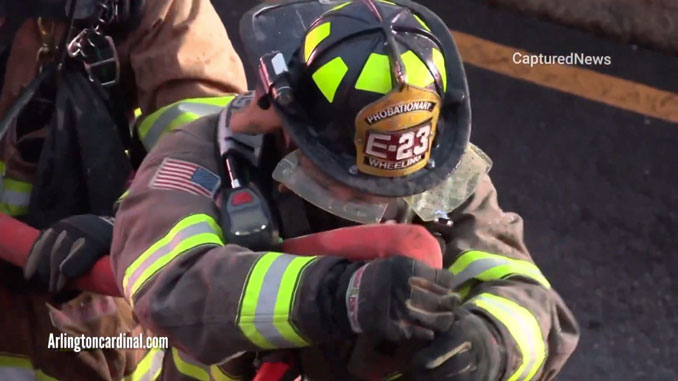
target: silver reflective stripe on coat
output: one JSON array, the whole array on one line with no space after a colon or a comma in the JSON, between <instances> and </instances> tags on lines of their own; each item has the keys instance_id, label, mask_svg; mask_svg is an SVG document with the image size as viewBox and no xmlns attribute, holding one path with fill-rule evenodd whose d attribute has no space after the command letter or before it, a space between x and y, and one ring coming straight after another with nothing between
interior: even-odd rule
<instances>
[{"instance_id":1,"label":"silver reflective stripe on coat","mask_svg":"<svg viewBox=\"0 0 678 381\"><path fill-rule=\"evenodd\" d=\"M0 212L13 216L19 216L27 214L28 212L33 185L31 183L12 179L4 175L0 175ZM0 173L4 173L5 170L4 163L0 161Z\"/></svg>"},{"instance_id":2,"label":"silver reflective stripe on coat","mask_svg":"<svg viewBox=\"0 0 678 381\"><path fill-rule=\"evenodd\" d=\"M165 351L161 349L150 349L144 357L138 364L134 372L123 378L123 381L154 381L158 379L162 370L163 362Z\"/></svg>"},{"instance_id":3,"label":"silver reflective stripe on coat","mask_svg":"<svg viewBox=\"0 0 678 381\"><path fill-rule=\"evenodd\" d=\"M475 279L481 281L489 281L507 278L517 276L521 276L533 280L548 289L552 286L534 263L528 261L515 259L509 257L475 250L465 252L457 258L449 269L455 276L454 280L453 289L456 289L471 279Z\"/></svg>"},{"instance_id":4,"label":"silver reflective stripe on coat","mask_svg":"<svg viewBox=\"0 0 678 381\"><path fill-rule=\"evenodd\" d=\"M221 227L212 217L204 214L196 214L184 218L180 221L163 237L156 242L139 256L125 271L123 282L124 292L130 303L134 303L133 296L143 285L148 280L179 256L195 248L203 246L223 246Z\"/></svg>"},{"instance_id":5,"label":"silver reflective stripe on coat","mask_svg":"<svg viewBox=\"0 0 678 381\"><path fill-rule=\"evenodd\" d=\"M164 134L174 129L205 116L217 113L234 99L236 95L227 95L219 97L199 98L187 99L165 106L146 116L140 116L137 130L140 138L145 148L149 151L153 148Z\"/></svg>"},{"instance_id":6,"label":"silver reflective stripe on coat","mask_svg":"<svg viewBox=\"0 0 678 381\"><path fill-rule=\"evenodd\" d=\"M143 139L144 146L150 150L159 141L163 134L171 130L178 123L172 123L176 120L186 114L191 114L192 118L187 118L186 123L204 116L220 112L223 107L206 104L182 102L164 111L162 115L154 122Z\"/></svg>"},{"instance_id":7,"label":"silver reflective stripe on coat","mask_svg":"<svg viewBox=\"0 0 678 381\"><path fill-rule=\"evenodd\" d=\"M0 380L24 381L37 381L34 370L29 368L16 368L0 366Z\"/></svg>"},{"instance_id":8,"label":"silver reflective stripe on coat","mask_svg":"<svg viewBox=\"0 0 678 381\"><path fill-rule=\"evenodd\" d=\"M10 205L17 207L27 207L30 201L30 193L24 193L8 189L4 189L0 198L0 203Z\"/></svg>"},{"instance_id":9,"label":"silver reflective stripe on coat","mask_svg":"<svg viewBox=\"0 0 678 381\"><path fill-rule=\"evenodd\" d=\"M308 342L300 334L292 321L291 313L301 277L304 271L316 258L270 252L261 256L253 266L248 277L241 299L237 323L246 337L259 347L268 349L279 348L292 348L308 346Z\"/></svg>"},{"instance_id":10,"label":"silver reflective stripe on coat","mask_svg":"<svg viewBox=\"0 0 678 381\"><path fill-rule=\"evenodd\" d=\"M31 360L25 356L0 353L0 380L23 381L57 381L57 379L47 375L40 370L33 367Z\"/></svg>"},{"instance_id":11,"label":"silver reflective stripe on coat","mask_svg":"<svg viewBox=\"0 0 678 381\"><path fill-rule=\"evenodd\" d=\"M546 356L546 346L539 323L531 312L514 301L503 297L487 293L483 293L471 299L468 303L479 308L504 326L513 339L521 353L520 363L512 366L516 368L507 381L527 381L532 380L544 363Z\"/></svg>"},{"instance_id":12,"label":"silver reflective stripe on coat","mask_svg":"<svg viewBox=\"0 0 678 381\"><path fill-rule=\"evenodd\" d=\"M264 278L255 314L254 324L258 331L272 344L277 347L284 348L288 348L295 347L295 344L287 341L277 327L273 324L278 293L282 282L283 274L295 257L290 255L281 255L271 264Z\"/></svg>"}]
</instances>

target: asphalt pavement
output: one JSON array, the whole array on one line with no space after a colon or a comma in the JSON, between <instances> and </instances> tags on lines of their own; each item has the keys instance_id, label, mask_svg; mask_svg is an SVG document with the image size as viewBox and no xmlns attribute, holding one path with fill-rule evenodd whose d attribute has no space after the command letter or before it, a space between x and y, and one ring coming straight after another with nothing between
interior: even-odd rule
<instances>
[{"instance_id":1,"label":"asphalt pavement","mask_svg":"<svg viewBox=\"0 0 678 381\"><path fill-rule=\"evenodd\" d=\"M674 279L678 274L678 124L616 108L499 74L467 64L473 111L473 141L492 157L495 164L491 173L504 208L521 214L525 218L526 240L535 260L575 313L581 325L582 335L578 348L558 379L565 380L678 380L678 280ZM490 8L481 2L469 0L431 0L422 2L440 15L450 28L491 41L537 53L558 54L580 53L611 56L613 65L591 69L670 92L678 92L678 59L639 47L622 44L501 9ZM238 49L242 49L237 37L237 20L254 1L214 0Z\"/></svg>"}]
</instances>

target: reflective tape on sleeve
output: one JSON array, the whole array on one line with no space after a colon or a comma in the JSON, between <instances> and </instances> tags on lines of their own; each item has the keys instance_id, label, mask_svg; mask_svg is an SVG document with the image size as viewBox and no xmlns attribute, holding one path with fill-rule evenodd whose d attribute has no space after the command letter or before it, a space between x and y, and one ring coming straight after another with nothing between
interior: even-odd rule
<instances>
[{"instance_id":1,"label":"reflective tape on sleeve","mask_svg":"<svg viewBox=\"0 0 678 381\"><path fill-rule=\"evenodd\" d=\"M13 216L19 216L27 214L29 209L30 199L33 186L31 183L16 180L8 178L0 178L1 183L0 186L0 212Z\"/></svg>"},{"instance_id":2,"label":"reflective tape on sleeve","mask_svg":"<svg viewBox=\"0 0 678 381\"><path fill-rule=\"evenodd\" d=\"M223 246L222 231L217 222L210 216L203 214L197 214L185 218L180 221L162 238L154 244L142 254L126 269L123 281L123 288L129 301L133 304L133 296L143 285L147 281L173 260L189 250L202 246Z\"/></svg>"},{"instance_id":3,"label":"reflective tape on sleeve","mask_svg":"<svg viewBox=\"0 0 678 381\"><path fill-rule=\"evenodd\" d=\"M0 380L25 381L57 381L57 379L50 376L38 369L34 368L30 359L24 356L20 355L6 354L0 353Z\"/></svg>"},{"instance_id":4,"label":"reflective tape on sleeve","mask_svg":"<svg viewBox=\"0 0 678 381\"><path fill-rule=\"evenodd\" d=\"M165 353L163 349L150 349L138 364L135 370L129 375L123 378L123 381L154 381L158 379L162 370L163 360Z\"/></svg>"},{"instance_id":5,"label":"reflective tape on sleeve","mask_svg":"<svg viewBox=\"0 0 678 381\"><path fill-rule=\"evenodd\" d=\"M120 203L123 200L130 194L130 189L128 189L124 191L122 195L118 198L116 202Z\"/></svg>"},{"instance_id":6,"label":"reflective tape on sleeve","mask_svg":"<svg viewBox=\"0 0 678 381\"><path fill-rule=\"evenodd\" d=\"M209 370L207 366L198 363L189 358L185 355L180 353L180 351L175 348L171 348L174 365L181 374L192 378L197 380L204 381L210 381Z\"/></svg>"},{"instance_id":7,"label":"reflective tape on sleeve","mask_svg":"<svg viewBox=\"0 0 678 381\"><path fill-rule=\"evenodd\" d=\"M455 276L453 288L457 288L473 278L480 281L488 281L502 279L514 276L522 276L534 280L546 288L550 289L551 285L535 264L527 261L514 259L504 256L478 251L467 251L458 258L449 269Z\"/></svg>"},{"instance_id":8,"label":"reflective tape on sleeve","mask_svg":"<svg viewBox=\"0 0 678 381\"><path fill-rule=\"evenodd\" d=\"M317 257L304 257L270 252L260 257L251 268L241 299L237 322L245 336L254 344L265 349L303 347L310 345L301 335L291 321L291 310L293 306L300 278L303 272Z\"/></svg>"},{"instance_id":9,"label":"reflective tape on sleeve","mask_svg":"<svg viewBox=\"0 0 678 381\"><path fill-rule=\"evenodd\" d=\"M150 151L164 134L176 128L205 116L218 113L224 107L234 99L236 95L231 95L220 97L186 99L163 107L143 118L138 126L138 130L139 136L145 148Z\"/></svg>"},{"instance_id":10,"label":"reflective tape on sleeve","mask_svg":"<svg viewBox=\"0 0 678 381\"><path fill-rule=\"evenodd\" d=\"M483 310L504 326L508 331L517 345L521 355L520 366L509 376L508 381L525 381L532 380L545 361L546 355L546 347L541 330L536 318L530 311L509 299L486 293L482 293L468 302Z\"/></svg>"},{"instance_id":11,"label":"reflective tape on sleeve","mask_svg":"<svg viewBox=\"0 0 678 381\"><path fill-rule=\"evenodd\" d=\"M236 378L230 375L223 370L217 365L212 365L209 367L210 375L211 379L215 381L236 381L240 378Z\"/></svg>"},{"instance_id":12,"label":"reflective tape on sleeve","mask_svg":"<svg viewBox=\"0 0 678 381\"><path fill-rule=\"evenodd\" d=\"M172 350L173 361L176 368L181 374L193 379L203 381L237 381L239 378L235 378L224 371L217 365L212 365L210 366L202 364L192 359L182 352L173 347Z\"/></svg>"}]
</instances>

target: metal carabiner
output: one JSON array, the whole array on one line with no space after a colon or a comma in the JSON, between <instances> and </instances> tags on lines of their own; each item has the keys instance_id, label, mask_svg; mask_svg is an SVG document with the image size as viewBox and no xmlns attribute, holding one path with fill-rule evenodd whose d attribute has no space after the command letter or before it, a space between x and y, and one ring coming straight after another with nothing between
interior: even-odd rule
<instances>
[{"instance_id":1,"label":"metal carabiner","mask_svg":"<svg viewBox=\"0 0 678 381\"><path fill-rule=\"evenodd\" d=\"M90 29L85 28L76 35L67 45L67 51L68 55L72 58L76 58L81 55L84 58L88 57L85 54L82 49L83 48L82 44L83 40Z\"/></svg>"}]
</instances>

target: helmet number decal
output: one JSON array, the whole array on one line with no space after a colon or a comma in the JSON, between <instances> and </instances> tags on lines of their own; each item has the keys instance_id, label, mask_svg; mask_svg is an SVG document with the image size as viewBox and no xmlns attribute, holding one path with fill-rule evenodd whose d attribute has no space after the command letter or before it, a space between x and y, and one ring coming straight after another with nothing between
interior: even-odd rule
<instances>
[{"instance_id":1,"label":"helmet number decal","mask_svg":"<svg viewBox=\"0 0 678 381\"><path fill-rule=\"evenodd\" d=\"M373 104L366 107L358 116L356 123L356 137L357 165L361 172L384 177L395 177L404 176L422 169L428 161L438 119L440 101L436 94L423 89L408 87L403 90L396 90Z\"/></svg>"},{"instance_id":2,"label":"helmet number decal","mask_svg":"<svg viewBox=\"0 0 678 381\"><path fill-rule=\"evenodd\" d=\"M420 143L414 147L413 151L414 155L419 155L424 154L428 151L429 147L429 140L431 132L431 125L427 124L421 128L416 132L416 137Z\"/></svg>"},{"instance_id":3,"label":"helmet number decal","mask_svg":"<svg viewBox=\"0 0 678 381\"><path fill-rule=\"evenodd\" d=\"M400 137L399 142L400 146L397 151L397 155L396 160L400 161L411 158L414 155L412 147L414 144L414 132L407 132Z\"/></svg>"},{"instance_id":4,"label":"helmet number decal","mask_svg":"<svg viewBox=\"0 0 678 381\"><path fill-rule=\"evenodd\" d=\"M424 160L429 147L429 138L431 131L431 125L428 123L422 126L403 131L399 131L392 133L386 133L369 131L364 153L365 158L364 165L375 168L390 169L403 169L408 168Z\"/></svg>"}]
</instances>

